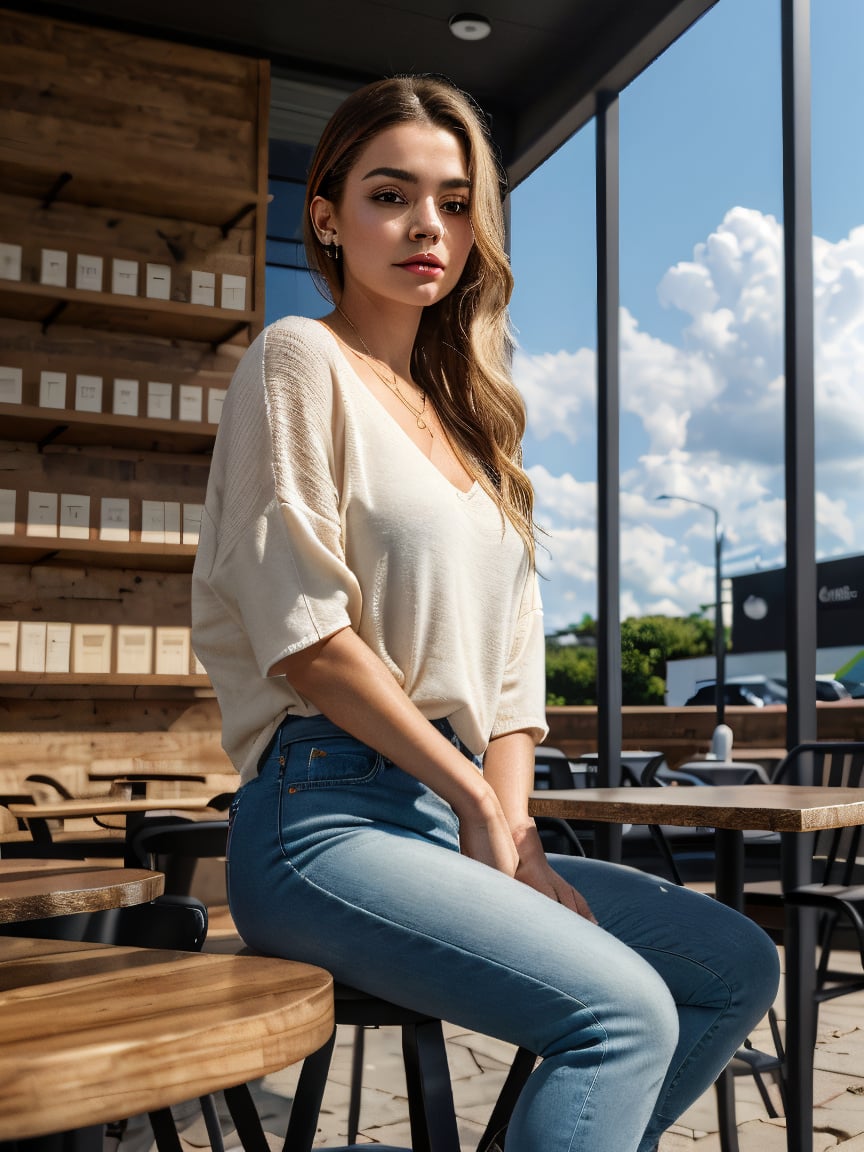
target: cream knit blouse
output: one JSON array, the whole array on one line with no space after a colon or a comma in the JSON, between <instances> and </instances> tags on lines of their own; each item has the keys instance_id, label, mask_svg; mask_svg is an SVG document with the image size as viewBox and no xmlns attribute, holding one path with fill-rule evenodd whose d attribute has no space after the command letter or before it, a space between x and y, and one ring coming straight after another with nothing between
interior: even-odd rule
<instances>
[{"instance_id":1,"label":"cream knit blouse","mask_svg":"<svg viewBox=\"0 0 864 1152\"><path fill-rule=\"evenodd\" d=\"M245 781L255 774L260 757L285 714L310 715L318 711L282 677L266 674L281 659L349 625L386 665L427 719L448 718L458 736L477 755L493 736L527 728L538 742L545 734L544 636L536 579L522 540L477 483L465 494L452 485L422 453L358 377L330 332L317 321L291 316L267 328L243 356L228 391L213 456L192 586L193 646L214 684L222 714L224 747Z\"/></svg>"}]
</instances>

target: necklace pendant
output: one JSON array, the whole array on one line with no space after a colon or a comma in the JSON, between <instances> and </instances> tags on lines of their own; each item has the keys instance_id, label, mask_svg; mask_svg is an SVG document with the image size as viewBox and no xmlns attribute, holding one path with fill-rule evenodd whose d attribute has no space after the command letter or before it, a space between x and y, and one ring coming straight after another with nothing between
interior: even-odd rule
<instances>
[{"instance_id":1,"label":"necklace pendant","mask_svg":"<svg viewBox=\"0 0 864 1152\"><path fill-rule=\"evenodd\" d=\"M428 430L428 425L422 416L418 416L416 421L418 429L424 430Z\"/></svg>"}]
</instances>

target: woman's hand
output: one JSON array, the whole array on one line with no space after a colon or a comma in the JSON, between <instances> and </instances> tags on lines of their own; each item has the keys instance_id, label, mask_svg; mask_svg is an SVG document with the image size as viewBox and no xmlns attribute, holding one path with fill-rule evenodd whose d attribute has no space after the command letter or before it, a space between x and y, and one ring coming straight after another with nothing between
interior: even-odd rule
<instances>
[{"instance_id":1,"label":"woman's hand","mask_svg":"<svg viewBox=\"0 0 864 1152\"><path fill-rule=\"evenodd\" d=\"M457 812L460 823L460 846L462 854L486 864L511 876L516 875L519 862L519 855L509 826L499 803L490 789L488 799L482 804L472 804L470 812Z\"/></svg>"},{"instance_id":2,"label":"woman's hand","mask_svg":"<svg viewBox=\"0 0 864 1152\"><path fill-rule=\"evenodd\" d=\"M519 863L515 873L515 878L575 912L596 925L597 921L585 899L574 887L569 884L549 865L536 827L532 822L514 833L514 842L518 851Z\"/></svg>"}]
</instances>

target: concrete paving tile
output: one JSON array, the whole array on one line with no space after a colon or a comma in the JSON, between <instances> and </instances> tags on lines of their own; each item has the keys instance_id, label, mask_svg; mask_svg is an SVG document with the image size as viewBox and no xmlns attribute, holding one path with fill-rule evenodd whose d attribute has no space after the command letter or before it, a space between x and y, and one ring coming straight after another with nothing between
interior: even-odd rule
<instances>
[{"instance_id":1,"label":"concrete paving tile","mask_svg":"<svg viewBox=\"0 0 864 1152\"><path fill-rule=\"evenodd\" d=\"M494 1038L468 1032L446 1037L449 1045L469 1047L483 1067L490 1062L509 1068L517 1050L515 1046Z\"/></svg>"}]
</instances>

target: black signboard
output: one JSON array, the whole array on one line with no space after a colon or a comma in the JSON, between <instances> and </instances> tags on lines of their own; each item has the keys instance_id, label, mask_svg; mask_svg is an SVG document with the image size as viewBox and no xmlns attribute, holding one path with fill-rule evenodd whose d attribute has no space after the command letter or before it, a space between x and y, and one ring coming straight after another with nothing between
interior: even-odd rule
<instances>
[{"instance_id":1,"label":"black signboard","mask_svg":"<svg viewBox=\"0 0 864 1152\"><path fill-rule=\"evenodd\" d=\"M735 653L785 650L785 568L739 576L731 578L733 607L732 628L732 647ZM857 556L817 563L817 601L815 605L817 628L817 643L819 647L864 646L864 556Z\"/></svg>"}]
</instances>

